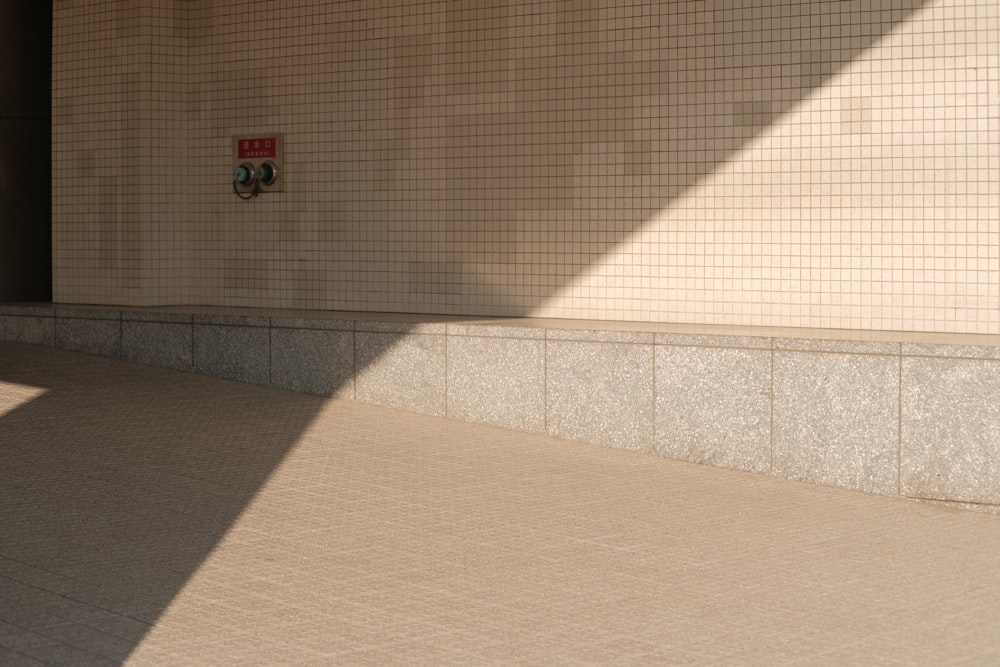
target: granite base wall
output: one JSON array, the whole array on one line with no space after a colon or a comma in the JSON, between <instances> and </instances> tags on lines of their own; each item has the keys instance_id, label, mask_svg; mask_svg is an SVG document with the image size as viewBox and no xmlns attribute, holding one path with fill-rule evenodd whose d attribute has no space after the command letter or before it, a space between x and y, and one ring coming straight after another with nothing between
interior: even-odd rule
<instances>
[{"instance_id":1,"label":"granite base wall","mask_svg":"<svg viewBox=\"0 0 1000 667\"><path fill-rule=\"evenodd\" d=\"M943 502L984 511L1000 511L1000 344L943 344L915 341L908 335L881 335L879 340L842 340L815 330L805 337L675 333L656 325L619 330L613 324L520 320L500 322L340 313L229 313L195 309L120 309L34 305L0 305L0 340L45 345L280 388L364 402L601 445L659 454L671 458L880 494Z\"/></svg>"}]
</instances>

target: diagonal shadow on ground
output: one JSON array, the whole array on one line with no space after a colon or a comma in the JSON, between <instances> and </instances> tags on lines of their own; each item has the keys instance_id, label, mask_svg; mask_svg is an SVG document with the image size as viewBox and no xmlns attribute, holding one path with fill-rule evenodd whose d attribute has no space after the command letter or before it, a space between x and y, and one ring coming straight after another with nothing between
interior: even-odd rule
<instances>
[{"instance_id":1,"label":"diagonal shadow on ground","mask_svg":"<svg viewBox=\"0 0 1000 667\"><path fill-rule=\"evenodd\" d=\"M0 539L0 663L109 664L123 662L285 456L320 408L322 398L39 347L4 342L0 347ZM14 408L16 392L3 392L4 384L40 387L45 393Z\"/></svg>"}]
</instances>

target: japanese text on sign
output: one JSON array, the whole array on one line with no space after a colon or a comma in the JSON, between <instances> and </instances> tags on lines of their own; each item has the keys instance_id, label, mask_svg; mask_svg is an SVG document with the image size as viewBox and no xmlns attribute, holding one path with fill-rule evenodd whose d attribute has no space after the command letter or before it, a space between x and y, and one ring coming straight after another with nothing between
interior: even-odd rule
<instances>
[{"instance_id":1,"label":"japanese text on sign","mask_svg":"<svg viewBox=\"0 0 1000 667\"><path fill-rule=\"evenodd\" d=\"M275 158L277 142L274 137L269 137L265 138L256 138L240 139L238 150L239 159L260 158Z\"/></svg>"}]
</instances>

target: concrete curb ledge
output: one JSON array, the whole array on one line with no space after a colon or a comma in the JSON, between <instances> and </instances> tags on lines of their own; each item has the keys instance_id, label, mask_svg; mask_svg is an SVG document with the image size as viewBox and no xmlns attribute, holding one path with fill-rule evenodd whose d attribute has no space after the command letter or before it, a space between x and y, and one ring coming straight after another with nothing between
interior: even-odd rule
<instances>
[{"instance_id":1,"label":"concrete curb ledge","mask_svg":"<svg viewBox=\"0 0 1000 667\"><path fill-rule=\"evenodd\" d=\"M366 313L213 309L205 307L133 308L39 304L0 304L0 340L54 347L313 394L353 400L595 444L654 453L671 458L886 495L928 500L981 511L1000 512L1000 336L804 330L521 319L493 319Z\"/></svg>"}]
</instances>

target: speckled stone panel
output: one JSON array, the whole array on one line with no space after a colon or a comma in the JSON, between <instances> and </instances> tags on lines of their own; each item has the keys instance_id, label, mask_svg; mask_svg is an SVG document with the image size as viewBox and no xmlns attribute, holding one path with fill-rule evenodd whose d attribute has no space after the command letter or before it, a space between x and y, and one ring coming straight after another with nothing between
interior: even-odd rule
<instances>
[{"instance_id":1,"label":"speckled stone panel","mask_svg":"<svg viewBox=\"0 0 1000 667\"><path fill-rule=\"evenodd\" d=\"M54 346L55 340L55 321L54 317L33 316L0 315L0 340L50 346Z\"/></svg>"},{"instance_id":2,"label":"speckled stone panel","mask_svg":"<svg viewBox=\"0 0 1000 667\"><path fill-rule=\"evenodd\" d=\"M356 320L355 325L355 330L373 333L398 334L427 334L431 335L447 333L447 324L443 322L422 322L393 319L385 320L365 320Z\"/></svg>"},{"instance_id":3,"label":"speckled stone panel","mask_svg":"<svg viewBox=\"0 0 1000 667\"><path fill-rule=\"evenodd\" d=\"M898 355L900 351L900 343L894 342L855 340L822 339L804 338L776 338L773 342L774 349L784 350L870 354Z\"/></svg>"},{"instance_id":4,"label":"speckled stone panel","mask_svg":"<svg viewBox=\"0 0 1000 667\"><path fill-rule=\"evenodd\" d=\"M469 324L463 323L447 323L447 334L455 336L465 336L528 339L537 339L541 340L546 338L546 329L539 327L505 325L504 326L478 323Z\"/></svg>"},{"instance_id":5,"label":"speckled stone panel","mask_svg":"<svg viewBox=\"0 0 1000 667\"><path fill-rule=\"evenodd\" d=\"M640 451L651 451L653 446L654 411L653 398L653 345L647 344L548 340L546 354L547 428L549 434L557 437Z\"/></svg>"},{"instance_id":6,"label":"speckled stone panel","mask_svg":"<svg viewBox=\"0 0 1000 667\"><path fill-rule=\"evenodd\" d=\"M73 351L82 352L116 358L121 356L121 322L117 319L84 319L60 317L56 319L55 334L55 347Z\"/></svg>"},{"instance_id":7,"label":"speckled stone panel","mask_svg":"<svg viewBox=\"0 0 1000 667\"><path fill-rule=\"evenodd\" d=\"M767 350L656 346L656 451L668 457L722 467L767 473L770 469L771 352Z\"/></svg>"},{"instance_id":8,"label":"speckled stone panel","mask_svg":"<svg viewBox=\"0 0 1000 667\"><path fill-rule=\"evenodd\" d=\"M126 309L121 312L121 317L122 321L153 322L174 323L191 325L193 321L193 315L189 313L172 312L160 310L142 311L144 310L130 310Z\"/></svg>"},{"instance_id":9,"label":"speckled stone panel","mask_svg":"<svg viewBox=\"0 0 1000 667\"><path fill-rule=\"evenodd\" d=\"M911 343L907 343L902 345L902 352L904 356L920 356L991 359L995 360L1000 359L1000 347L991 346Z\"/></svg>"},{"instance_id":10,"label":"speckled stone panel","mask_svg":"<svg viewBox=\"0 0 1000 667\"><path fill-rule=\"evenodd\" d=\"M113 307L95 306L73 306L55 305L54 310L56 318L70 318L88 320L111 320L120 321L122 318L122 311Z\"/></svg>"},{"instance_id":11,"label":"speckled stone panel","mask_svg":"<svg viewBox=\"0 0 1000 667\"><path fill-rule=\"evenodd\" d=\"M252 327L268 327L270 324L269 318L262 315L250 315L215 313L196 313L192 315L194 324L201 325L233 326Z\"/></svg>"},{"instance_id":12,"label":"speckled stone panel","mask_svg":"<svg viewBox=\"0 0 1000 667\"><path fill-rule=\"evenodd\" d=\"M354 333L349 331L287 328L271 328L271 384L276 387L324 396L333 396L350 399L354 398L353 378L354 364Z\"/></svg>"},{"instance_id":13,"label":"speckled stone panel","mask_svg":"<svg viewBox=\"0 0 1000 667\"><path fill-rule=\"evenodd\" d=\"M446 341L444 335L393 333L382 333L359 330L356 334L356 361L355 394L357 401L399 408L430 415L441 416L446 415Z\"/></svg>"},{"instance_id":14,"label":"speckled stone panel","mask_svg":"<svg viewBox=\"0 0 1000 667\"><path fill-rule=\"evenodd\" d=\"M193 354L192 325L172 322L125 321L122 324L122 355L125 360L184 371L193 371Z\"/></svg>"},{"instance_id":15,"label":"speckled stone panel","mask_svg":"<svg viewBox=\"0 0 1000 667\"><path fill-rule=\"evenodd\" d=\"M708 347L740 348L763 349L770 350L772 346L772 339L765 337L718 335L686 334L668 333L656 333L655 338L656 343L660 344L703 348Z\"/></svg>"},{"instance_id":16,"label":"speckled stone panel","mask_svg":"<svg viewBox=\"0 0 1000 667\"><path fill-rule=\"evenodd\" d=\"M44 317L55 317L55 308L49 304L33 304L11 303L0 303L0 316L6 315Z\"/></svg>"},{"instance_id":17,"label":"speckled stone panel","mask_svg":"<svg viewBox=\"0 0 1000 667\"><path fill-rule=\"evenodd\" d=\"M589 342L623 343L650 344L655 343L655 334L650 332L584 328L578 329L554 328L546 330L546 339L551 340Z\"/></svg>"},{"instance_id":18,"label":"speckled stone panel","mask_svg":"<svg viewBox=\"0 0 1000 667\"><path fill-rule=\"evenodd\" d=\"M217 377L257 384L267 384L269 380L269 329L265 327L195 324L193 328L193 359L196 372Z\"/></svg>"},{"instance_id":19,"label":"speckled stone panel","mask_svg":"<svg viewBox=\"0 0 1000 667\"><path fill-rule=\"evenodd\" d=\"M889 495L897 494L899 428L899 356L776 351L774 359L773 444L773 473L783 477Z\"/></svg>"},{"instance_id":20,"label":"speckled stone panel","mask_svg":"<svg viewBox=\"0 0 1000 667\"><path fill-rule=\"evenodd\" d=\"M355 327L355 321L338 317L316 317L312 318L298 317L272 317L270 321L271 326L276 328L291 329L308 329L323 330L354 331Z\"/></svg>"},{"instance_id":21,"label":"speckled stone panel","mask_svg":"<svg viewBox=\"0 0 1000 667\"><path fill-rule=\"evenodd\" d=\"M901 494L912 497L1000 505L1000 362L988 360L903 358Z\"/></svg>"},{"instance_id":22,"label":"speckled stone panel","mask_svg":"<svg viewBox=\"0 0 1000 667\"><path fill-rule=\"evenodd\" d=\"M545 394L544 341L493 337L448 336L448 417L530 432L543 433L545 429Z\"/></svg>"}]
</instances>

